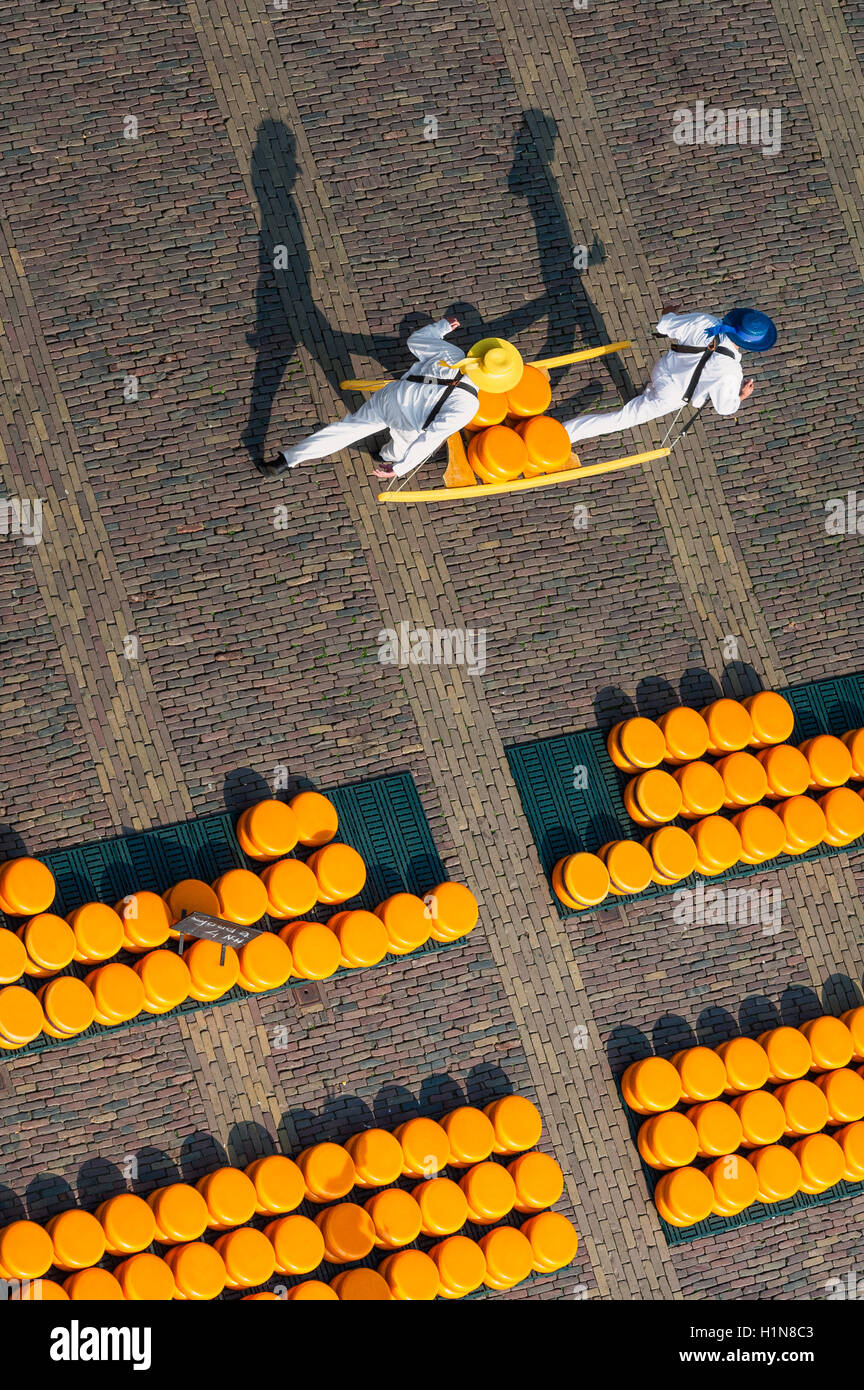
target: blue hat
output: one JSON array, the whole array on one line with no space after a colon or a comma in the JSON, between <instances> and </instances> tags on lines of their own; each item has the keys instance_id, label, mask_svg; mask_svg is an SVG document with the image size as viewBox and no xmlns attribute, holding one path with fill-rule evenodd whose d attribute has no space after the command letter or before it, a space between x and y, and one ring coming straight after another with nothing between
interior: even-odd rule
<instances>
[{"instance_id":1,"label":"blue hat","mask_svg":"<svg viewBox=\"0 0 864 1390\"><path fill-rule=\"evenodd\" d=\"M759 311L746 308L734 308L723 319L715 324L715 331L729 337L740 349L758 352L767 351L775 345L778 337L778 332L775 324L767 315Z\"/></svg>"}]
</instances>

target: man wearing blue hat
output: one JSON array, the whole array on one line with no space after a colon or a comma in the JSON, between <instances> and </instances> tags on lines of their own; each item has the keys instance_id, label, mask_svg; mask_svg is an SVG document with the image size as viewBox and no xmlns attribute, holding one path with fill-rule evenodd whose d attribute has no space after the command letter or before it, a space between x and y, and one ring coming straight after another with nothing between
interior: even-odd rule
<instances>
[{"instance_id":1,"label":"man wearing blue hat","mask_svg":"<svg viewBox=\"0 0 864 1390\"><path fill-rule=\"evenodd\" d=\"M674 310L665 310L656 328L657 334L672 339L672 347L655 365L647 388L618 410L606 413L590 413L563 423L573 443L595 436L626 430L681 409L685 403L700 409L709 399L720 415L733 415L754 390L754 379L743 380L741 350L761 352L769 350L777 342L777 328L768 316L756 310L736 307L723 318L705 313L681 314Z\"/></svg>"}]
</instances>

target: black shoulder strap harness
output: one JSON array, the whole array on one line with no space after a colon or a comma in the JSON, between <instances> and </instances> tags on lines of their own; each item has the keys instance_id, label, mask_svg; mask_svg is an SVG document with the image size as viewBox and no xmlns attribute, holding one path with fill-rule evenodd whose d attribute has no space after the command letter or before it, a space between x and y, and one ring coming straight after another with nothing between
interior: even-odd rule
<instances>
[{"instance_id":1,"label":"black shoulder strap harness","mask_svg":"<svg viewBox=\"0 0 864 1390\"><path fill-rule=\"evenodd\" d=\"M417 375L408 375L405 380L428 385L439 385L445 388L441 393L427 416L422 427L424 431L430 426L451 394L456 389L464 389L477 399L479 389L472 383L460 377L449 379L434 378Z\"/></svg>"},{"instance_id":2,"label":"black shoulder strap harness","mask_svg":"<svg viewBox=\"0 0 864 1390\"><path fill-rule=\"evenodd\" d=\"M693 372L686 388L683 399L687 404L691 404L693 396L704 368L711 355L715 352L727 357L734 359L735 355L732 350L719 346L719 339L715 337L707 348L684 345L672 342L671 351L686 354L700 354L700 359Z\"/></svg>"}]
</instances>

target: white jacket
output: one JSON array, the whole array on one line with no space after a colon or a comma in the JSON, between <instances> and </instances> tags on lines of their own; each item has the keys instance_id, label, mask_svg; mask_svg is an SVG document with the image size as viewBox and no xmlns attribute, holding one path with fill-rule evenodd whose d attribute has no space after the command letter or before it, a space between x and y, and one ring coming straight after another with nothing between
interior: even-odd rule
<instances>
[{"instance_id":1,"label":"white jacket","mask_svg":"<svg viewBox=\"0 0 864 1390\"><path fill-rule=\"evenodd\" d=\"M375 394L374 407L395 434L396 454L406 434L415 436L394 465L394 473L403 476L431 455L445 439L467 425L477 411L477 390L462 372L449 365L464 359L465 352L445 341L445 336L453 331L446 318L413 332L407 342L408 349L418 361L398 380ZM456 378L466 383L450 393L427 430L422 427L445 388L439 383ZM419 376L430 378L423 383L407 379ZM387 457L390 451L382 449L382 457Z\"/></svg>"},{"instance_id":2,"label":"white jacket","mask_svg":"<svg viewBox=\"0 0 864 1390\"><path fill-rule=\"evenodd\" d=\"M716 353L709 357L701 374L691 402L697 409L709 399L720 415L734 415L740 407L740 393L743 377L740 351L728 337L720 335L719 345L733 352L732 358ZM683 400L685 391L700 359L699 355L669 351L656 363L651 376L651 389L654 394L669 399L670 405L678 406ZM714 336L713 325L721 320L721 315L712 316L704 313L676 314L670 313L663 316L655 327L657 332L687 346L708 346Z\"/></svg>"}]
</instances>

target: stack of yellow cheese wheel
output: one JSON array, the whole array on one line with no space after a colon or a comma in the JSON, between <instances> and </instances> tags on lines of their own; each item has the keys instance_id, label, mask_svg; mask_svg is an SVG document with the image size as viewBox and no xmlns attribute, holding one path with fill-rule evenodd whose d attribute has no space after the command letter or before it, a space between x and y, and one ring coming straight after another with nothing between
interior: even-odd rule
<instances>
[{"instance_id":1,"label":"stack of yellow cheese wheel","mask_svg":"<svg viewBox=\"0 0 864 1390\"><path fill-rule=\"evenodd\" d=\"M101 1301L212 1300L225 1291L258 1289L275 1275L304 1278L283 1294L292 1299L379 1297L390 1302L459 1298L481 1287L507 1290L534 1273L550 1273L573 1261L579 1241L570 1220L550 1209L563 1193L564 1175L553 1157L535 1148L542 1135L541 1116L529 1098L508 1094L484 1107L461 1106L436 1121L422 1117L407 1121L394 1133L376 1127L361 1131L341 1145L327 1141L310 1146L294 1160L276 1153L256 1159L243 1169L223 1165L192 1183L174 1181L141 1196L125 1191L103 1201L93 1213L74 1208L53 1216L44 1228L35 1222L15 1222L0 1230L0 1277L42 1281L23 1297ZM347 1269L330 1282L307 1278L324 1262L347 1267L377 1252L381 1255L377 1270ZM477 1241L459 1233L468 1221L487 1230ZM428 1253L412 1247L421 1235L437 1242ZM310 1217L297 1211L304 1201L319 1209ZM118 1261L111 1271L98 1267L106 1255ZM410 1191L399 1185L404 1175L415 1179ZM276 1298L279 1294L261 1291L246 1298ZM355 1186L362 1189L358 1200L344 1201ZM507 1224L515 1215L523 1218L520 1228ZM61 1280L43 1278L53 1266ZM447 1166L456 1170L454 1178L441 1174Z\"/></svg>"},{"instance_id":2,"label":"stack of yellow cheese wheel","mask_svg":"<svg viewBox=\"0 0 864 1390\"><path fill-rule=\"evenodd\" d=\"M845 847L864 835L864 798L849 787L839 786L828 791L817 799L825 820L824 842L835 847Z\"/></svg>"},{"instance_id":3,"label":"stack of yellow cheese wheel","mask_svg":"<svg viewBox=\"0 0 864 1390\"><path fill-rule=\"evenodd\" d=\"M761 805L753 805L731 817L732 822L739 834L741 842L740 858L742 862L753 865L763 863L781 854L786 842L786 831L783 821L771 808Z\"/></svg>"},{"instance_id":4,"label":"stack of yellow cheese wheel","mask_svg":"<svg viewBox=\"0 0 864 1390\"><path fill-rule=\"evenodd\" d=\"M680 785L672 775L659 769L650 769L627 782L624 791L624 803L630 817L640 825L648 827L664 824L673 820L681 813L683 798Z\"/></svg>"},{"instance_id":5,"label":"stack of yellow cheese wheel","mask_svg":"<svg viewBox=\"0 0 864 1390\"><path fill-rule=\"evenodd\" d=\"M395 955L404 955L418 949L428 941L432 933L433 919L430 905L416 895L404 892L400 892L390 896L375 908L375 913L383 922L388 942L388 951Z\"/></svg>"},{"instance_id":6,"label":"stack of yellow cheese wheel","mask_svg":"<svg viewBox=\"0 0 864 1390\"><path fill-rule=\"evenodd\" d=\"M639 774L644 770L657 767L664 759L666 751L665 739L662 731L653 721L640 717L634 717L614 725L607 736L606 744L611 760L619 770L631 774Z\"/></svg>"},{"instance_id":7,"label":"stack of yellow cheese wheel","mask_svg":"<svg viewBox=\"0 0 864 1390\"><path fill-rule=\"evenodd\" d=\"M829 734L820 734L799 745L799 750L807 759L809 774L808 784L811 791L823 790L842 786L850 779L853 771L851 753L844 741Z\"/></svg>"},{"instance_id":8,"label":"stack of yellow cheese wheel","mask_svg":"<svg viewBox=\"0 0 864 1390\"><path fill-rule=\"evenodd\" d=\"M299 840L299 829L296 816L290 806L276 799L266 799L241 812L236 827L237 838L244 851L250 858L266 862L280 858L290 852Z\"/></svg>"},{"instance_id":9,"label":"stack of yellow cheese wheel","mask_svg":"<svg viewBox=\"0 0 864 1390\"><path fill-rule=\"evenodd\" d=\"M553 888L560 901L573 910L581 910L598 905L607 897L610 887L609 871L600 856L586 853L577 853L566 856L555 864L552 873Z\"/></svg>"},{"instance_id":10,"label":"stack of yellow cheese wheel","mask_svg":"<svg viewBox=\"0 0 864 1390\"><path fill-rule=\"evenodd\" d=\"M699 712L686 706L676 706L656 720L665 741L665 753L662 760L673 766L679 766L702 758L708 749L709 733L707 724Z\"/></svg>"},{"instance_id":11,"label":"stack of yellow cheese wheel","mask_svg":"<svg viewBox=\"0 0 864 1390\"><path fill-rule=\"evenodd\" d=\"M640 893L647 887L652 878L653 866L651 857L647 849L637 841L626 840L610 841L598 849L598 856L604 864L609 874L609 892L616 896L621 896Z\"/></svg>"},{"instance_id":12,"label":"stack of yellow cheese wheel","mask_svg":"<svg viewBox=\"0 0 864 1390\"><path fill-rule=\"evenodd\" d=\"M723 697L714 701L702 709L701 714L708 727L708 751L718 757L746 748L753 741L753 729L751 717L745 705L733 699Z\"/></svg>"},{"instance_id":13,"label":"stack of yellow cheese wheel","mask_svg":"<svg viewBox=\"0 0 864 1390\"><path fill-rule=\"evenodd\" d=\"M780 801L803 794L808 789L810 774L807 759L797 748L787 744L783 744L757 751L756 756L765 771L767 783L766 798L773 801Z\"/></svg>"},{"instance_id":14,"label":"stack of yellow cheese wheel","mask_svg":"<svg viewBox=\"0 0 864 1390\"><path fill-rule=\"evenodd\" d=\"M526 478L578 466L572 455L572 444L565 428L559 421L544 415L537 415L521 421L516 427L516 432L525 443L527 458L522 471Z\"/></svg>"},{"instance_id":15,"label":"stack of yellow cheese wheel","mask_svg":"<svg viewBox=\"0 0 864 1390\"><path fill-rule=\"evenodd\" d=\"M513 481L523 472L528 462L528 453L525 441L513 428L503 424L495 424L473 435L467 447L467 460L475 474L487 483Z\"/></svg>"},{"instance_id":16,"label":"stack of yellow cheese wheel","mask_svg":"<svg viewBox=\"0 0 864 1390\"><path fill-rule=\"evenodd\" d=\"M751 729L750 746L762 748L786 742L792 735L794 724L794 713L788 701L776 692L764 690L746 698L742 702L751 719Z\"/></svg>"},{"instance_id":17,"label":"stack of yellow cheese wheel","mask_svg":"<svg viewBox=\"0 0 864 1390\"><path fill-rule=\"evenodd\" d=\"M272 917L282 920L301 917L312 909L318 901L318 882L312 869L300 859L286 858L268 866L261 874L261 880L266 890L268 902L267 913Z\"/></svg>"},{"instance_id":18,"label":"stack of yellow cheese wheel","mask_svg":"<svg viewBox=\"0 0 864 1390\"><path fill-rule=\"evenodd\" d=\"M715 877L732 867L739 861L741 853L741 838L735 823L718 815L711 815L697 821L688 829L696 848L696 868L698 873L706 877Z\"/></svg>"},{"instance_id":19,"label":"stack of yellow cheese wheel","mask_svg":"<svg viewBox=\"0 0 864 1390\"><path fill-rule=\"evenodd\" d=\"M670 825L656 830L641 842L652 858L652 881L659 885L673 885L688 877L696 868L697 848L694 839L681 827Z\"/></svg>"},{"instance_id":20,"label":"stack of yellow cheese wheel","mask_svg":"<svg viewBox=\"0 0 864 1390\"><path fill-rule=\"evenodd\" d=\"M279 989L290 979L323 980L339 970L371 967L387 955L402 956L421 949L428 942L453 943L474 929L480 916L477 901L467 886L449 881L435 885L423 897L407 892L393 893L372 911L348 907L323 923L305 919L315 906L350 904L366 883L366 865L354 847L335 841L340 818L332 801L314 790L298 792L288 804L270 798L243 811L237 825L239 843L249 858L263 861L260 873L239 867L230 868L210 884L196 878L184 878L160 894L138 889L114 905L86 901L63 918L48 911L56 891L52 874L40 861L23 857L0 866L4 911L30 917L12 931L0 927L0 1049L13 1050L28 1046L42 1032L58 1040L72 1039L95 1022L104 1027L122 1027L140 1014L168 1014L189 998L199 1003L215 1003L236 986L251 994ZM242 926L256 926L266 915L287 924L276 932L263 929L237 949L195 937L182 927L188 914L197 911ZM60 974L73 962L91 967L83 979ZM44 982L37 994L15 985L24 975ZM311 852L306 862L292 853L298 844ZM181 958L170 944L182 937L186 947ZM124 951L137 958L132 964L114 958Z\"/></svg>"},{"instance_id":21,"label":"stack of yellow cheese wheel","mask_svg":"<svg viewBox=\"0 0 864 1390\"><path fill-rule=\"evenodd\" d=\"M864 781L864 727L846 731L841 737L851 756L852 765L851 780L856 781Z\"/></svg>"},{"instance_id":22,"label":"stack of yellow cheese wheel","mask_svg":"<svg viewBox=\"0 0 864 1390\"><path fill-rule=\"evenodd\" d=\"M702 761L695 761L682 766L675 771L674 777L679 786L682 802L680 815L684 819L693 821L714 814L720 810L723 805L725 794L723 778L714 766Z\"/></svg>"},{"instance_id":23,"label":"stack of yellow cheese wheel","mask_svg":"<svg viewBox=\"0 0 864 1390\"><path fill-rule=\"evenodd\" d=\"M0 867L0 910L10 917L28 917L47 912L54 900L56 889L54 879L49 868L37 859L24 856L3 863Z\"/></svg>"},{"instance_id":24,"label":"stack of yellow cheese wheel","mask_svg":"<svg viewBox=\"0 0 864 1390\"><path fill-rule=\"evenodd\" d=\"M121 920L123 933L123 949L135 955L162 946L168 940L171 924L170 912L163 898L153 892L143 890L128 895L114 907Z\"/></svg>"},{"instance_id":25,"label":"stack of yellow cheese wheel","mask_svg":"<svg viewBox=\"0 0 864 1390\"><path fill-rule=\"evenodd\" d=\"M754 805L762 801L767 791L767 777L763 766L754 755L745 751L738 751L726 755L715 764L715 769L720 775L723 782L724 792L723 806L728 810L733 810Z\"/></svg>"},{"instance_id":26,"label":"stack of yellow cheese wheel","mask_svg":"<svg viewBox=\"0 0 864 1390\"><path fill-rule=\"evenodd\" d=\"M842 849L864 837L864 790L846 784L864 780L864 729L851 729L840 737L818 733L797 747L784 741L792 735L795 719L791 704L777 692L762 691L741 701L719 697L699 711L679 705L654 721L639 715L616 723L606 737L607 752L616 768L630 776L623 788L623 803L631 821L654 832L640 841L652 861L648 879L638 888L644 876L617 848L636 841L609 842L592 855L581 851L557 860L550 875L554 894L566 907L579 912L598 905L601 877L592 860L599 857L610 872L608 892L619 895L641 893L650 881L659 886L673 886L694 871L707 878L722 875L739 863L757 866L784 854L800 856L823 844ZM689 820L695 853L685 848L674 819ZM614 848L614 858L627 872L609 870L608 856ZM674 770L670 773L659 768L663 761Z\"/></svg>"},{"instance_id":27,"label":"stack of yellow cheese wheel","mask_svg":"<svg viewBox=\"0 0 864 1390\"><path fill-rule=\"evenodd\" d=\"M44 978L57 974L70 964L76 953L76 939L73 930L63 918L51 913L40 913L18 928L16 933L24 945L26 956L24 971L27 975Z\"/></svg>"},{"instance_id":28,"label":"stack of yellow cheese wheel","mask_svg":"<svg viewBox=\"0 0 864 1390\"><path fill-rule=\"evenodd\" d=\"M11 985L0 990L0 1050L15 1051L37 1038L42 1030L46 1019L39 998L29 990L17 985Z\"/></svg>"},{"instance_id":29,"label":"stack of yellow cheese wheel","mask_svg":"<svg viewBox=\"0 0 864 1390\"><path fill-rule=\"evenodd\" d=\"M714 1048L694 1045L668 1058L650 1056L630 1064L620 1079L621 1092L628 1107L644 1118L637 1132L637 1146L644 1163L661 1175L653 1192L657 1209L668 1224L685 1228L713 1215L732 1217L757 1202L771 1205L803 1192L816 1195L841 1182L864 1183L864 1066L854 1064L864 1062L864 1006L858 1006L838 1018L826 1014L794 1028L785 1025L766 1031L758 1039L735 1037Z\"/></svg>"},{"instance_id":30,"label":"stack of yellow cheese wheel","mask_svg":"<svg viewBox=\"0 0 864 1390\"><path fill-rule=\"evenodd\" d=\"M338 814L334 803L322 794L309 789L296 794L288 803L294 815L299 843L307 847L318 848L334 839L338 829Z\"/></svg>"},{"instance_id":31,"label":"stack of yellow cheese wheel","mask_svg":"<svg viewBox=\"0 0 864 1390\"><path fill-rule=\"evenodd\" d=\"M244 868L233 868L222 874L213 882L212 887L217 899L219 917L239 925L250 926L260 921L268 911L268 899L266 887L258 875Z\"/></svg>"}]
</instances>

